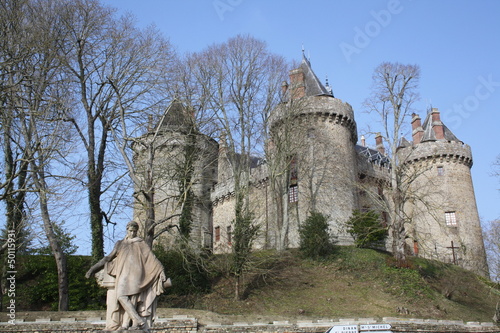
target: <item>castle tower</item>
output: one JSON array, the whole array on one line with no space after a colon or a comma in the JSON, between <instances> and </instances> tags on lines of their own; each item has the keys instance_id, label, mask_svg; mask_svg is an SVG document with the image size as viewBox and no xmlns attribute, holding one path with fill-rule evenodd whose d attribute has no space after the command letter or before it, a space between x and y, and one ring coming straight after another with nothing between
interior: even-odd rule
<instances>
[{"instance_id":1,"label":"castle tower","mask_svg":"<svg viewBox=\"0 0 500 333\"><path fill-rule=\"evenodd\" d=\"M479 218L470 170L473 163L471 149L457 138L444 124L441 120L439 110L434 108L428 114L423 124L419 116L414 113L412 121L412 144L405 140L405 144L399 149L398 153L408 168L407 178L410 183L410 188L413 193L412 204L407 206L407 211L412 227L410 234L413 244L409 244L415 254L422 257L456 264L484 275L487 275L487 265Z\"/></svg>"},{"instance_id":2,"label":"castle tower","mask_svg":"<svg viewBox=\"0 0 500 333\"><path fill-rule=\"evenodd\" d=\"M330 88L326 88L318 79L312 69L309 61L304 56L300 66L289 73L290 83L283 83L283 101L271 115L271 137L277 154L285 154L286 164L288 169L286 185L287 189L286 215L284 220L288 221L289 229L288 247L297 247L299 240L297 231L300 224L314 211L322 213L328 217L331 229L338 238L339 244L352 244L352 238L340 227L351 215L358 205L354 186L357 174L355 144L357 140L356 124L352 107L334 96ZM268 169L272 168L268 160Z\"/></svg>"},{"instance_id":3,"label":"castle tower","mask_svg":"<svg viewBox=\"0 0 500 333\"><path fill-rule=\"evenodd\" d=\"M218 145L216 141L198 131L194 122L193 113L180 102L176 100L170 104L160 122L141 138L142 144L134 144L134 164L137 169L147 171L147 163L152 163L153 183L155 199L155 222L165 221L157 226L155 232L160 231L169 225L179 225L181 217L168 218L174 215L182 213L182 207L191 213L184 215L190 222L190 240L199 246L212 247L212 208L210 198L210 190L217 180L217 167ZM134 219L140 223L144 217L144 209L138 199L134 206ZM161 242L168 243L174 239L166 231L160 238ZM177 232L179 228L171 228L169 232ZM182 206L182 199L187 199L186 203ZM153 150L148 149L152 144Z\"/></svg>"}]
</instances>

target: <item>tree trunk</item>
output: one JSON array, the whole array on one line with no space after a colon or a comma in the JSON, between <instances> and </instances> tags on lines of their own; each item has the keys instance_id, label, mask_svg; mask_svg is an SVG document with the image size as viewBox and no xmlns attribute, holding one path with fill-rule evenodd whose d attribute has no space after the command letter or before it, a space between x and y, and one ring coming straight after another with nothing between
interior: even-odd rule
<instances>
[{"instance_id":1,"label":"tree trunk","mask_svg":"<svg viewBox=\"0 0 500 333\"><path fill-rule=\"evenodd\" d=\"M59 242L53 228L49 213L46 187L43 175L38 169L35 163L32 163L33 169L33 179L39 195L39 204L43 221L44 229L55 259L58 273L58 284L59 298L58 311L69 311L69 294L68 285L67 266L66 257L62 250Z\"/></svg>"},{"instance_id":2,"label":"tree trunk","mask_svg":"<svg viewBox=\"0 0 500 333\"><path fill-rule=\"evenodd\" d=\"M398 263L399 264L403 264L406 260L405 248L406 240L406 234L404 222L405 222L402 216L403 214L403 200L401 199L401 195L400 190L397 183L393 182L393 193L392 197L394 206L394 213L393 220L391 224L392 228L392 247L393 255Z\"/></svg>"},{"instance_id":3,"label":"tree trunk","mask_svg":"<svg viewBox=\"0 0 500 333\"><path fill-rule=\"evenodd\" d=\"M155 177L154 170L155 151L154 142L152 142L148 148L149 150L148 154L147 169L146 175L147 179L145 180L146 186L144 195L145 199L145 204L146 218L144 226L145 238L145 242L152 248L155 232L154 224L155 222L155 206L154 175Z\"/></svg>"},{"instance_id":4,"label":"tree trunk","mask_svg":"<svg viewBox=\"0 0 500 333\"><path fill-rule=\"evenodd\" d=\"M278 250L282 251L286 249L286 245L288 236L289 227L288 204L288 195L285 191L278 199L280 202L277 208L279 209L279 213L281 216L281 224L279 227L279 245Z\"/></svg>"},{"instance_id":5,"label":"tree trunk","mask_svg":"<svg viewBox=\"0 0 500 333\"><path fill-rule=\"evenodd\" d=\"M92 261L96 262L104 257L103 227L102 222L102 216L100 203L101 189L100 183L101 183L100 179L97 177L89 174L88 181L89 209L90 207L90 219L92 248L91 249Z\"/></svg>"},{"instance_id":6,"label":"tree trunk","mask_svg":"<svg viewBox=\"0 0 500 333\"><path fill-rule=\"evenodd\" d=\"M155 234L155 229L154 225L155 221L155 213L154 196L154 192L150 191L145 195L146 199L145 201L146 219L144 227L145 231L145 239L146 245L147 243L151 249L152 247Z\"/></svg>"},{"instance_id":7,"label":"tree trunk","mask_svg":"<svg viewBox=\"0 0 500 333\"><path fill-rule=\"evenodd\" d=\"M241 279L239 275L235 276L235 300L237 300L237 301L241 300L241 286L240 281Z\"/></svg>"}]
</instances>

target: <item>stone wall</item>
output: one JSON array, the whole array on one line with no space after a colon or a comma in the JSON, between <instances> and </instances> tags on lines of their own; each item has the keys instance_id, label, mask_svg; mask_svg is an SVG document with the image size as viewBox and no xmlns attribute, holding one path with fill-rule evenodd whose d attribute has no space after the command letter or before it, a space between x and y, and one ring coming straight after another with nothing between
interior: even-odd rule
<instances>
[{"instance_id":1,"label":"stone wall","mask_svg":"<svg viewBox=\"0 0 500 333\"><path fill-rule=\"evenodd\" d=\"M465 333L480 332L500 332L500 327L491 323L470 322L443 320L397 318L385 317L380 320L369 318L326 320L273 321L269 322L238 322L221 324L210 322L201 322L196 318L186 315L176 315L171 318L159 318L150 332L201 333L251 333L255 332L264 333L317 333L324 332L334 326L344 327L349 326L355 326L359 329L361 325L385 324L390 326L390 332L461 332ZM82 311L76 317L61 318L56 321L52 321L48 312L46 318L39 318L33 321L18 320L14 325L5 321L5 314L0 323L0 332L57 332L64 333L69 332L99 332L104 329L105 323L101 318L82 318Z\"/></svg>"}]
</instances>

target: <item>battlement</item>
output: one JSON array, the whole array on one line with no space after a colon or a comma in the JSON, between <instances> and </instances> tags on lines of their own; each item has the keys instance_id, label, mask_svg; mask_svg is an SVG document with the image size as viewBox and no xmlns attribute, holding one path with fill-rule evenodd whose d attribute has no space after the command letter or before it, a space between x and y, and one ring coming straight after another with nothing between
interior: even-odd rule
<instances>
[{"instance_id":1,"label":"battlement","mask_svg":"<svg viewBox=\"0 0 500 333\"><path fill-rule=\"evenodd\" d=\"M426 141L428 142L423 142L399 149L398 153L401 159L405 163L414 163L425 160L434 159L442 161L449 161L466 165L470 168L473 164L472 153L469 145L463 143L458 141Z\"/></svg>"},{"instance_id":2,"label":"battlement","mask_svg":"<svg viewBox=\"0 0 500 333\"><path fill-rule=\"evenodd\" d=\"M291 117L300 121L313 117L316 121L328 122L341 125L349 129L351 136L352 142L357 142L357 132L353 109L350 104L339 99L329 96L311 96L290 102L284 103L277 107L272 113L270 117L271 128L281 125L286 117Z\"/></svg>"},{"instance_id":3,"label":"battlement","mask_svg":"<svg viewBox=\"0 0 500 333\"><path fill-rule=\"evenodd\" d=\"M231 178L225 179L218 183L214 184L211 190L211 200L213 205L216 206L220 203L234 196L234 179L232 176ZM267 182L268 178L268 174L267 165L264 163L250 170L250 186L258 187L263 183Z\"/></svg>"}]
</instances>

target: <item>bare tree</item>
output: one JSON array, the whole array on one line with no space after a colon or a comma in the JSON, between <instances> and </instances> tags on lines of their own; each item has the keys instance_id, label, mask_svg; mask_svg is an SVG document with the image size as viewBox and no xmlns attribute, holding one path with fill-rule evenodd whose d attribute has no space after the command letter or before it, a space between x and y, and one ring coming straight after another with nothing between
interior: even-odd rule
<instances>
[{"instance_id":1,"label":"bare tree","mask_svg":"<svg viewBox=\"0 0 500 333\"><path fill-rule=\"evenodd\" d=\"M398 155L397 151L405 123L411 114L413 104L418 98L417 88L420 76L420 68L415 65L404 65L397 63L383 63L375 69L373 76L373 82L372 95L366 100L364 104L368 111L378 114L383 127L382 136L389 149L388 156L390 163L390 184L388 193L381 197L385 206L383 210L389 213L389 228L392 238L392 248L393 254L397 260L402 261L406 260L405 248L407 233L406 227L408 222L404 207L407 201L406 197L408 186L411 181L407 176L412 174L405 171L404 157ZM416 176L410 176L413 180Z\"/></svg>"},{"instance_id":2,"label":"bare tree","mask_svg":"<svg viewBox=\"0 0 500 333\"><path fill-rule=\"evenodd\" d=\"M33 182L29 189L34 192L37 197L44 230L56 262L59 285L59 310L68 310L69 306L66 259L54 228L54 221L51 216L50 202L55 190L53 179L59 178L53 170L61 170L62 165L66 165L67 149L70 136L61 122L61 110L67 107L67 91L62 83L65 79L61 73L61 64L58 59L57 45L64 31L59 29L60 19L55 2L28 1L22 9L22 19L15 23L23 23L16 26L18 33L16 43L18 49L26 48L26 52L13 69L14 75L9 75L9 86L8 97L5 106L9 116L9 131L7 131L9 140L17 145L16 149L22 152L23 162L29 164L23 168Z\"/></svg>"},{"instance_id":3,"label":"bare tree","mask_svg":"<svg viewBox=\"0 0 500 333\"><path fill-rule=\"evenodd\" d=\"M167 88L175 56L170 45L156 29L150 28L142 31L130 26L129 18L124 18L113 36L113 46L115 61L108 64L112 70L109 74L103 73L107 77L104 83L107 99L108 112L99 116L106 122L113 143L125 164L128 175L132 181L134 188L134 197L143 207L146 214L142 222L145 242L151 246L156 237L155 230L156 226L168 220L157 221L155 215L155 184L156 175L153 171L153 165L157 163L155 155L157 149L163 145L154 141L158 134L158 127L151 140L141 140L142 135L147 132L152 121L159 121L164 114L169 97ZM147 151L147 171L135 167L133 160L133 150L141 144Z\"/></svg>"},{"instance_id":4,"label":"bare tree","mask_svg":"<svg viewBox=\"0 0 500 333\"><path fill-rule=\"evenodd\" d=\"M13 103L16 98L19 86L22 81L22 76L19 72L25 62L32 54L32 44L29 39L28 31L25 24L26 10L28 6L28 1L7 2L3 0L0 4L0 88L0 130L2 134L2 142L1 140L4 173L1 175L5 178L0 180L0 187L1 191L0 200L6 203L6 230L15 230L15 242L17 251L25 247L29 237L26 226L24 210L29 176L27 171L28 163L26 152L23 148L23 142L18 129L19 124L13 110ZM6 249L7 242L1 247Z\"/></svg>"},{"instance_id":5,"label":"bare tree","mask_svg":"<svg viewBox=\"0 0 500 333\"><path fill-rule=\"evenodd\" d=\"M485 248L488 261L488 265L490 272L490 276L493 281L500 282L500 221L499 219L488 222L483 229L483 236L485 244ZM493 176L500 177L500 154L496 159L493 165Z\"/></svg>"},{"instance_id":6,"label":"bare tree","mask_svg":"<svg viewBox=\"0 0 500 333\"><path fill-rule=\"evenodd\" d=\"M234 187L234 231L232 240L233 258L233 273L236 279L235 298L240 299L240 278L244 271L258 227L254 222L253 214L250 204L249 197L251 180L252 156L263 155L263 121L279 101L279 95L286 68L282 58L271 53L266 48L265 43L248 36L237 36L221 44L211 46L197 56L195 84L201 87L200 99L215 118L221 140L220 144L227 152L225 161L218 161L226 164L230 171L229 177Z\"/></svg>"},{"instance_id":7,"label":"bare tree","mask_svg":"<svg viewBox=\"0 0 500 333\"><path fill-rule=\"evenodd\" d=\"M496 159L496 160L493 165L494 167L493 176L500 177L500 155L498 155Z\"/></svg>"},{"instance_id":8,"label":"bare tree","mask_svg":"<svg viewBox=\"0 0 500 333\"><path fill-rule=\"evenodd\" d=\"M488 261L488 265L490 272L490 279L496 282L500 282L500 220L489 221L484 227L483 230L483 236L485 244L486 253Z\"/></svg>"},{"instance_id":9,"label":"bare tree","mask_svg":"<svg viewBox=\"0 0 500 333\"><path fill-rule=\"evenodd\" d=\"M142 219L144 238L147 244L151 247L155 239L164 232L171 228L169 221L181 215L176 208L183 206L182 196L175 190L170 194L169 182L176 179L175 174L178 170L167 168L173 164L164 161L165 155L161 159L157 156L165 149L169 147L170 138L161 136L161 121L155 130L140 137L136 137L129 135L126 119L126 110L121 104L121 126L119 131L112 129L113 138L119 149L128 169L130 177L135 187L134 195L136 202L136 216ZM157 212L159 202L170 208L163 214L161 218L157 217ZM179 158L176 153L168 154L168 160L175 160ZM165 112L164 116L168 115L171 105ZM169 200L175 202L168 204L164 203ZM159 196L159 192L166 194ZM155 229L160 226L160 230Z\"/></svg>"},{"instance_id":10,"label":"bare tree","mask_svg":"<svg viewBox=\"0 0 500 333\"><path fill-rule=\"evenodd\" d=\"M123 163L113 163L113 158L109 156L110 145L110 130L123 124L128 128L135 127L133 135L139 136L140 130L144 131L147 125L148 114L153 114L162 108L166 97L159 92L163 89L172 54L169 43L153 27L142 31L134 27L132 18L127 16L116 19L111 9L103 6L97 0L79 0L77 1L64 1L65 13L65 26L69 32L65 41L61 45L65 65L73 87L79 96L80 105L65 117L74 125L86 153L86 167L91 229L92 233L92 256L96 259L103 257L103 218L110 222L111 216L105 213L103 208L104 192L119 189L123 174L131 170L123 167ZM127 120L121 119L121 112L126 112ZM78 114L79 109L83 115Z\"/></svg>"},{"instance_id":11,"label":"bare tree","mask_svg":"<svg viewBox=\"0 0 500 333\"><path fill-rule=\"evenodd\" d=\"M33 181L33 188L38 197L39 208L43 223L43 228L56 262L58 277L59 300L58 311L65 311L69 310L69 292L67 270L67 260L56 231L57 227L51 216L50 202L50 198L54 191L50 184L49 179L55 176L48 171L53 159L57 159L57 156L64 155L60 142L68 139L61 136L59 125L61 122L54 126L49 133L40 130L40 123L43 121L54 122L50 119L41 119L32 113L40 110L30 110L27 115L22 115L22 129L23 135L31 144L26 148L31 157L30 160L31 174Z\"/></svg>"}]
</instances>

